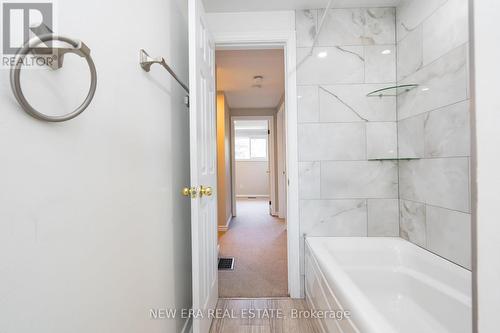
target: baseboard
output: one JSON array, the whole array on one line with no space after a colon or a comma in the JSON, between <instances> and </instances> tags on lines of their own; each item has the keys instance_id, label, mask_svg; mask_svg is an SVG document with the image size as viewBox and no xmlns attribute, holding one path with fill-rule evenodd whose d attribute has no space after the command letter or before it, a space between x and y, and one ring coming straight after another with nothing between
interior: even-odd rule
<instances>
[{"instance_id":1,"label":"baseboard","mask_svg":"<svg viewBox=\"0 0 500 333\"><path fill-rule=\"evenodd\" d=\"M228 220L227 220L225 225L219 225L218 227L218 231L222 231L224 232L228 230L231 222L232 222L232 220L233 216L229 216Z\"/></svg>"}]
</instances>

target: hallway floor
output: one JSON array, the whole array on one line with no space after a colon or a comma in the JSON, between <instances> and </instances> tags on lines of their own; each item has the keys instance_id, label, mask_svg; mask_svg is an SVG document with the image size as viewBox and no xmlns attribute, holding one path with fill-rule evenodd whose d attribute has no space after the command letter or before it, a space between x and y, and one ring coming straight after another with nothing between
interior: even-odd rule
<instances>
[{"instance_id":1,"label":"hallway floor","mask_svg":"<svg viewBox=\"0 0 500 333\"><path fill-rule=\"evenodd\" d=\"M237 217L233 218L229 230L221 235L219 239L221 257L235 257L234 271L219 271L219 297L223 298L240 297L283 297L288 295L287 274L287 241L285 220L269 215L268 201L262 200L237 200Z\"/></svg>"},{"instance_id":2,"label":"hallway floor","mask_svg":"<svg viewBox=\"0 0 500 333\"><path fill-rule=\"evenodd\" d=\"M226 318L214 319L209 333L247 333L251 332L274 333L320 333L320 323L315 319L295 318L292 313L292 309L301 310L305 310L309 308L304 300L298 300L287 298L281 298L277 299L221 299L218 301L217 308L230 313L237 318ZM248 314L251 310L256 316L256 318L250 319ZM277 315L277 311L281 311L281 315Z\"/></svg>"}]
</instances>

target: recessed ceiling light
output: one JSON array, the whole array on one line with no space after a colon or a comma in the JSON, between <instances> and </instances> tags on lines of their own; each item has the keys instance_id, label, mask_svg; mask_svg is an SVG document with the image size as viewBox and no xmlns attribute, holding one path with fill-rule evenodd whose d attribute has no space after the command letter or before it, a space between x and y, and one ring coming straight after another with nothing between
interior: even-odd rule
<instances>
[{"instance_id":1,"label":"recessed ceiling light","mask_svg":"<svg viewBox=\"0 0 500 333\"><path fill-rule=\"evenodd\" d=\"M429 90L429 88L427 87L425 87L420 90L424 92Z\"/></svg>"},{"instance_id":2,"label":"recessed ceiling light","mask_svg":"<svg viewBox=\"0 0 500 333\"><path fill-rule=\"evenodd\" d=\"M253 77L253 81L252 88L262 88L263 77L262 75L258 75Z\"/></svg>"},{"instance_id":3,"label":"recessed ceiling light","mask_svg":"<svg viewBox=\"0 0 500 333\"><path fill-rule=\"evenodd\" d=\"M388 55L392 53L392 51L388 49L384 50L381 52L381 54L386 55Z\"/></svg>"},{"instance_id":4,"label":"recessed ceiling light","mask_svg":"<svg viewBox=\"0 0 500 333\"><path fill-rule=\"evenodd\" d=\"M327 57L328 53L325 51L321 51L323 52L319 52L317 55L318 58L323 58Z\"/></svg>"},{"instance_id":5,"label":"recessed ceiling light","mask_svg":"<svg viewBox=\"0 0 500 333\"><path fill-rule=\"evenodd\" d=\"M254 75L253 80L254 84L261 84L263 80L263 76L259 75L255 76Z\"/></svg>"}]
</instances>

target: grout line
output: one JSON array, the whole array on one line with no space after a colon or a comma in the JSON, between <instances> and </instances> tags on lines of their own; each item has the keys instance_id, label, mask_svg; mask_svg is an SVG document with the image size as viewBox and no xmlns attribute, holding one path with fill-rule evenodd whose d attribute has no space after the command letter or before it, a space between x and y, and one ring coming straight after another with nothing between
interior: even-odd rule
<instances>
[{"instance_id":1,"label":"grout line","mask_svg":"<svg viewBox=\"0 0 500 333\"><path fill-rule=\"evenodd\" d=\"M468 41L464 43L463 43L444 53L444 54L437 58L426 64L421 66L418 70L409 75L402 80L399 81L403 84L404 84L404 82L412 81L413 80L409 80L416 74L422 71L428 67L443 59L444 57L448 56L452 53L459 49L464 47L464 46L468 47L469 42ZM465 59L465 64L467 61L467 59Z\"/></svg>"},{"instance_id":2,"label":"grout line","mask_svg":"<svg viewBox=\"0 0 500 333\"><path fill-rule=\"evenodd\" d=\"M442 7L449 1L447 0L433 10L430 14L426 16L421 20L419 24L412 28L411 28L409 32L406 27L404 26L403 26L405 30L407 30L408 32L405 37L402 38L401 40L402 40L410 33L416 29L421 25L423 28L424 23L431 17ZM397 6L396 9L396 16L397 18L397 14L399 6ZM398 42L398 39L396 35L396 42ZM396 30L397 28L397 19L396 21Z\"/></svg>"},{"instance_id":3,"label":"grout line","mask_svg":"<svg viewBox=\"0 0 500 333\"><path fill-rule=\"evenodd\" d=\"M366 120L360 120L358 121L340 121L334 122L330 121L316 122L301 122L297 123L300 125L315 124L350 124L369 123L393 123L397 121L393 120L385 120L381 121L375 120L376 121Z\"/></svg>"},{"instance_id":4,"label":"grout line","mask_svg":"<svg viewBox=\"0 0 500 333\"><path fill-rule=\"evenodd\" d=\"M442 111L442 109L448 108L452 106L454 106L461 103L468 102L470 101L470 98L466 98L458 101L453 102L449 104L442 106L426 111L404 118L403 118L398 121L403 121L407 119L415 118L429 113L434 112Z\"/></svg>"},{"instance_id":5,"label":"grout line","mask_svg":"<svg viewBox=\"0 0 500 333\"><path fill-rule=\"evenodd\" d=\"M452 259L447 258L436 252L435 252L428 248L422 246L407 239L399 237L400 238L412 244L417 246L422 249L445 260L466 270L471 271L471 269L464 266L458 263L451 260Z\"/></svg>"},{"instance_id":6,"label":"grout line","mask_svg":"<svg viewBox=\"0 0 500 333\"><path fill-rule=\"evenodd\" d=\"M308 160L302 160L298 161L299 163L314 162L318 161L319 162L327 162L331 163L338 162L388 162L393 163L401 161L403 162L407 162L427 160L433 160L456 159L463 159L471 157L467 155L468 156L456 156L434 157L428 157L410 158L406 158L380 159L348 159L346 160L342 159L324 160L320 159Z\"/></svg>"},{"instance_id":7,"label":"grout line","mask_svg":"<svg viewBox=\"0 0 500 333\"><path fill-rule=\"evenodd\" d=\"M437 208L443 209L445 210L452 211L465 214L471 215L471 212L463 211L455 209L453 209L437 205L426 203L428 202L423 202L411 199L401 198L399 199L402 200L411 202L416 203L417 203L432 207Z\"/></svg>"},{"instance_id":8,"label":"grout line","mask_svg":"<svg viewBox=\"0 0 500 333\"><path fill-rule=\"evenodd\" d=\"M398 223L398 236L401 237L401 207L400 203L401 197L401 188L400 162L398 159L397 164L397 197L398 195L397 201ZM398 11L396 6L395 15L395 38L396 42L395 51L395 64L396 82L396 86L400 85L399 84L398 75L399 52L399 48L398 48L400 41L398 41L397 31L398 31L397 23L398 21ZM396 120L396 153L398 157L400 156L399 133L399 118L398 97L396 96L395 106L396 110L395 114ZM408 33L406 37L409 35Z\"/></svg>"},{"instance_id":9,"label":"grout line","mask_svg":"<svg viewBox=\"0 0 500 333\"><path fill-rule=\"evenodd\" d=\"M366 197L352 198L332 198L310 199L301 199L298 201L348 201L346 200L351 201L372 200L398 200L398 198L396 197L368 197L364 196Z\"/></svg>"},{"instance_id":10,"label":"grout line","mask_svg":"<svg viewBox=\"0 0 500 333\"><path fill-rule=\"evenodd\" d=\"M336 87L337 86L341 87L344 86L385 86L388 84L395 84L398 82L394 81L389 81L391 82L371 83L358 82L332 83L323 84L321 83L298 83L297 86L300 87L305 87L316 86L320 85L329 87L332 86ZM384 96L384 98L386 98L391 97L396 98L396 96ZM255 108L253 109L257 109L259 108Z\"/></svg>"}]
</instances>

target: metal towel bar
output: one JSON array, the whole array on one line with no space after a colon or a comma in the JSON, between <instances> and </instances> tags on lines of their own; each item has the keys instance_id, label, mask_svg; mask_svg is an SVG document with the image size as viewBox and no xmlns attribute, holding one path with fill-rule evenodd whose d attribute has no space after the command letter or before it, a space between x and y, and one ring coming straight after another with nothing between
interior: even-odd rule
<instances>
[{"instance_id":1,"label":"metal towel bar","mask_svg":"<svg viewBox=\"0 0 500 333\"><path fill-rule=\"evenodd\" d=\"M140 66L144 71L149 72L153 64L159 64L163 66L171 75L181 86L185 90L188 95L186 97L185 104L189 106L189 89L187 85L182 82L176 74L166 62L163 57L152 58L144 49L140 49Z\"/></svg>"}]
</instances>

